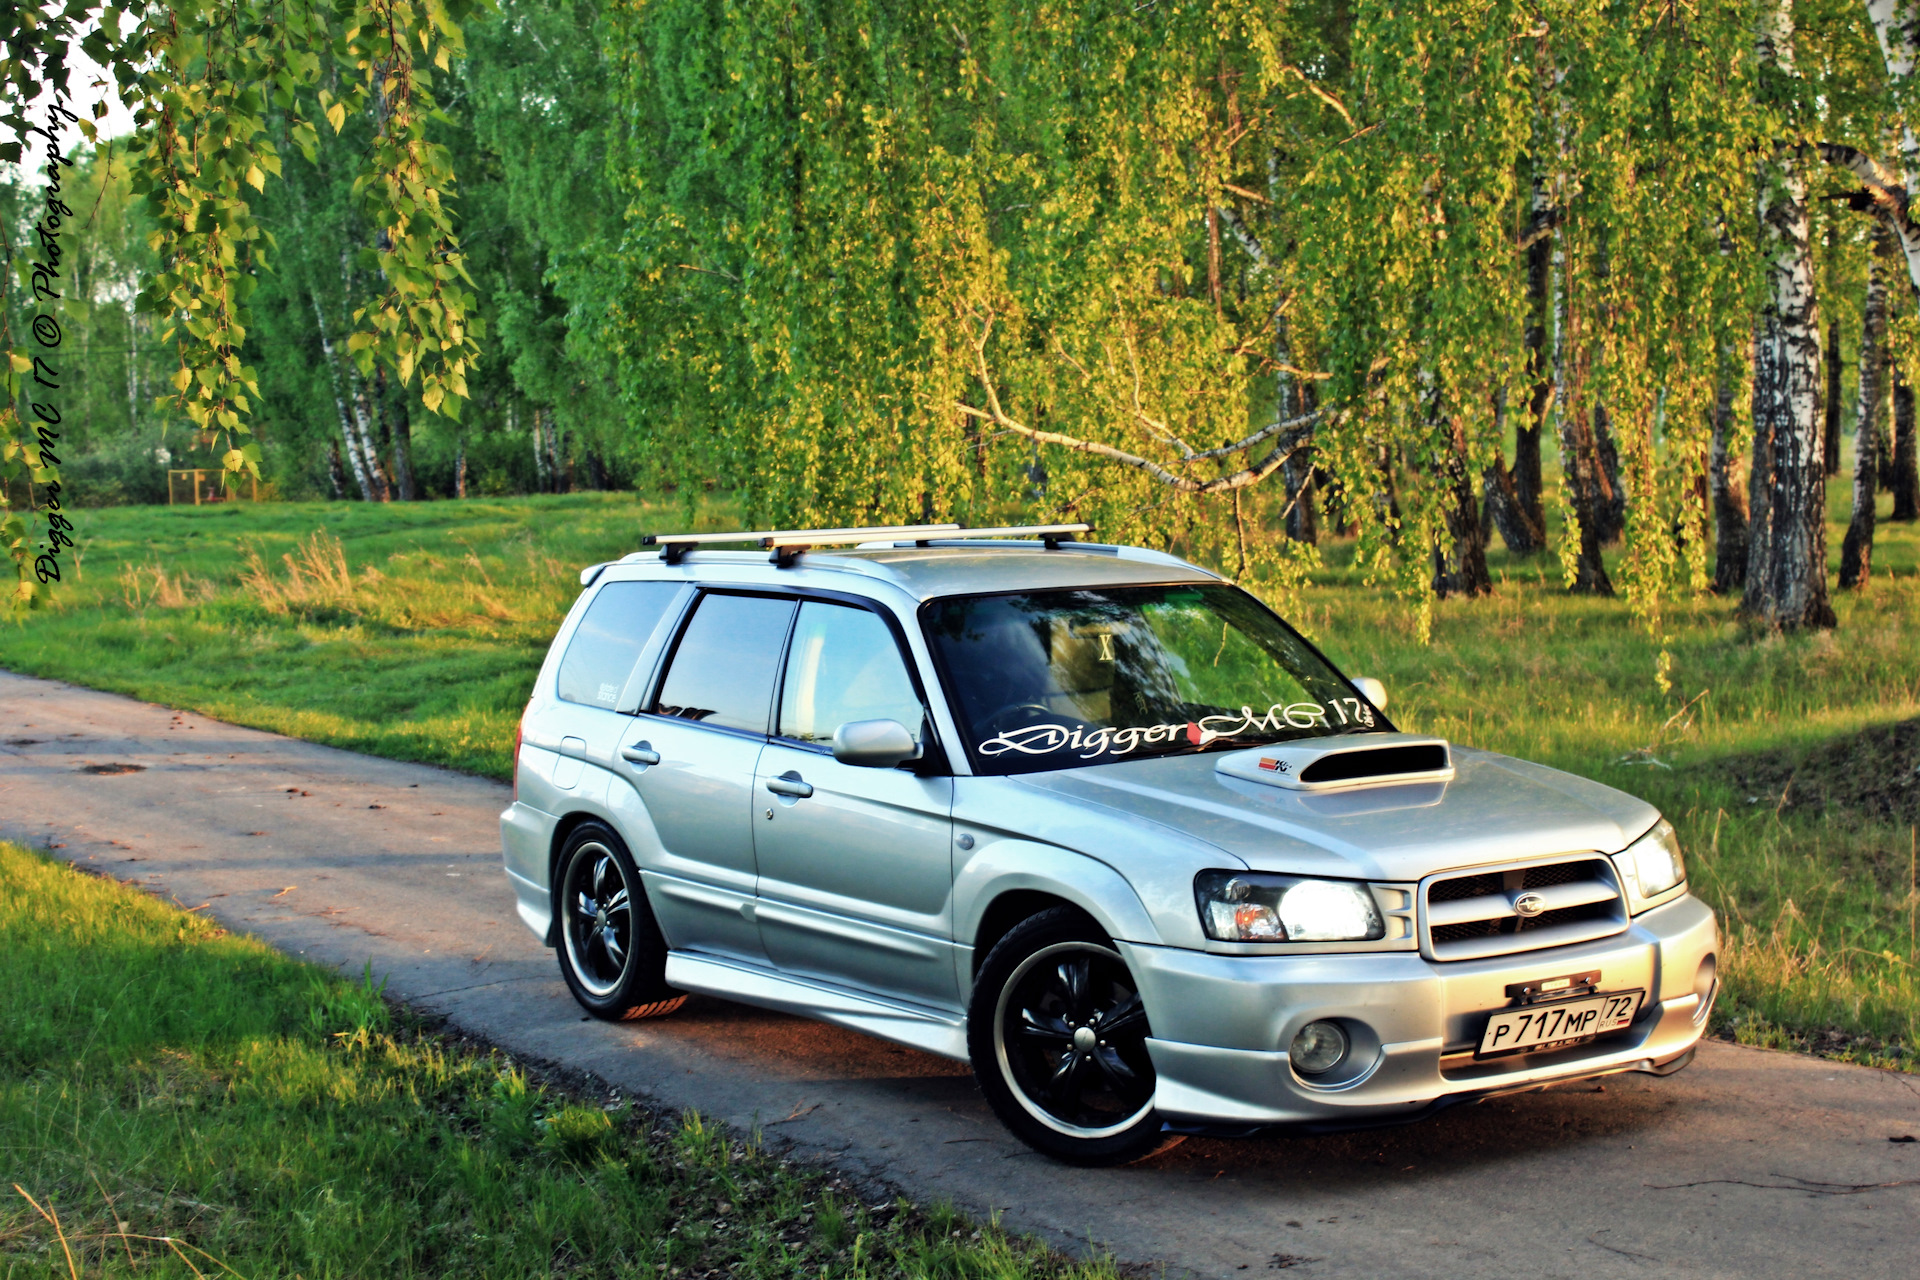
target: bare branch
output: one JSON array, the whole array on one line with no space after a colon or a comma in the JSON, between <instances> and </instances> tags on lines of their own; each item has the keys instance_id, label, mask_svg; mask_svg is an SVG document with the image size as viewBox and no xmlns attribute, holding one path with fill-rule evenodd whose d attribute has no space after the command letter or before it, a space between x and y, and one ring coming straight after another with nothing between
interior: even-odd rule
<instances>
[{"instance_id":1,"label":"bare branch","mask_svg":"<svg viewBox=\"0 0 1920 1280\"><path fill-rule=\"evenodd\" d=\"M740 277L722 270L709 269L687 264L676 264L677 269L696 273L716 276L730 281L736 284L741 283Z\"/></svg>"},{"instance_id":2,"label":"bare branch","mask_svg":"<svg viewBox=\"0 0 1920 1280\"><path fill-rule=\"evenodd\" d=\"M1183 467L1253 449L1278 435L1283 438L1259 461L1227 475L1202 481L1176 472L1163 464L1103 443L1030 427L1004 412L985 352L995 317L976 313L976 331L972 338L975 370L984 391L985 409L957 401L954 407L962 414L997 425L1001 430L1033 441L1103 458L1140 471L1179 491L1199 495L1231 492L1263 481L1305 445L1298 433L1322 418L1320 409L1291 419L1278 420L1241 439L1214 449L1197 452L1186 451L1176 464ZM1145 424L1154 421L1142 413L1135 415Z\"/></svg>"},{"instance_id":3,"label":"bare branch","mask_svg":"<svg viewBox=\"0 0 1920 1280\"><path fill-rule=\"evenodd\" d=\"M1346 123L1350 131L1358 128L1346 107L1328 91L1297 68L1290 65L1284 65L1279 70L1297 77L1308 90L1337 112Z\"/></svg>"},{"instance_id":4,"label":"bare branch","mask_svg":"<svg viewBox=\"0 0 1920 1280\"><path fill-rule=\"evenodd\" d=\"M1909 282L1916 295L1920 295L1920 228L1912 218L1911 194L1899 175L1870 155L1848 145L1821 142L1815 145L1822 159L1852 174L1862 185L1862 195L1885 220L1897 237L1906 263Z\"/></svg>"},{"instance_id":5,"label":"bare branch","mask_svg":"<svg viewBox=\"0 0 1920 1280\"><path fill-rule=\"evenodd\" d=\"M1908 218L1909 194L1899 177L1873 157L1849 145L1822 142L1816 145L1822 159L1853 174L1861 183L1870 200L1903 222Z\"/></svg>"}]
</instances>

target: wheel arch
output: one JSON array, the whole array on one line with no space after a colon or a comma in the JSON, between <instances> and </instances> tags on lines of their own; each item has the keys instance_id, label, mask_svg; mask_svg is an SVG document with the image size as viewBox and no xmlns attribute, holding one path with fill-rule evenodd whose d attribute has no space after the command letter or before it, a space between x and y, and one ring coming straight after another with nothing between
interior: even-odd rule
<instances>
[{"instance_id":1,"label":"wheel arch","mask_svg":"<svg viewBox=\"0 0 1920 1280\"><path fill-rule=\"evenodd\" d=\"M972 944L969 979L996 942L1022 921L1051 907L1066 906L1081 912L1112 940L1158 943L1159 934L1134 888L1110 866L1089 856L1055 846L1020 840L1003 840L985 846L969 860L956 879L956 938Z\"/></svg>"},{"instance_id":2,"label":"wheel arch","mask_svg":"<svg viewBox=\"0 0 1920 1280\"><path fill-rule=\"evenodd\" d=\"M1054 907L1065 907L1076 911L1097 927L1099 922L1076 903L1052 893L1035 889L1013 889L1002 894L989 903L981 918L973 943L972 968L976 976L984 958L1004 936L1026 920Z\"/></svg>"}]
</instances>

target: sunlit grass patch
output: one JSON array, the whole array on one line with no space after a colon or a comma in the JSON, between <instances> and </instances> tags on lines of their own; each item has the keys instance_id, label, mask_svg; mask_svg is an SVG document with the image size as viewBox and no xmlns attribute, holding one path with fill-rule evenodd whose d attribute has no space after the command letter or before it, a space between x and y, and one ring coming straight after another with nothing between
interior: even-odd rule
<instances>
[{"instance_id":1,"label":"sunlit grass patch","mask_svg":"<svg viewBox=\"0 0 1920 1280\"><path fill-rule=\"evenodd\" d=\"M1106 1263L1077 1264L986 1226L877 1197L836 1178L784 1166L751 1141L699 1117L658 1117L617 1099L541 1084L504 1056L441 1040L391 1011L369 979L345 980L120 885L0 843L0 1273L11 1276L510 1276L562 1274L650 1277L1105 1277Z\"/></svg>"}]
</instances>

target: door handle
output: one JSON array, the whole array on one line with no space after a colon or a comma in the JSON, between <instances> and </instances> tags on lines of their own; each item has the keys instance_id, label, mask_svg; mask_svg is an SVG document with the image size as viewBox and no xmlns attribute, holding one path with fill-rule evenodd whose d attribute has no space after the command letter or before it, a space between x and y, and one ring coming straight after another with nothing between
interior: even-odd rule
<instances>
[{"instance_id":1,"label":"door handle","mask_svg":"<svg viewBox=\"0 0 1920 1280\"><path fill-rule=\"evenodd\" d=\"M661 757L659 753L651 748L649 743L644 741L622 748L619 753L622 759L634 764L647 766L660 764Z\"/></svg>"},{"instance_id":2,"label":"door handle","mask_svg":"<svg viewBox=\"0 0 1920 1280\"><path fill-rule=\"evenodd\" d=\"M790 771L784 775L767 779L765 785L768 790L779 795L795 798L807 798L813 794L814 788L800 778L797 772Z\"/></svg>"}]
</instances>

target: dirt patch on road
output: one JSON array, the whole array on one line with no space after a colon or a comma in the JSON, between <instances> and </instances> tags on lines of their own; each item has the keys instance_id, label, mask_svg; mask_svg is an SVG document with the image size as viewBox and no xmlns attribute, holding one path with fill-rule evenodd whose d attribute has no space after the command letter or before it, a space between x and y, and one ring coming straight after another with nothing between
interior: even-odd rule
<instances>
[{"instance_id":1,"label":"dirt patch on road","mask_svg":"<svg viewBox=\"0 0 1920 1280\"><path fill-rule=\"evenodd\" d=\"M1901 825L1920 823L1920 718L1874 727L1825 742L1811 749L1730 758L1718 767L1755 802L1785 812L1799 812Z\"/></svg>"}]
</instances>

